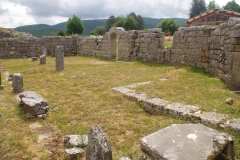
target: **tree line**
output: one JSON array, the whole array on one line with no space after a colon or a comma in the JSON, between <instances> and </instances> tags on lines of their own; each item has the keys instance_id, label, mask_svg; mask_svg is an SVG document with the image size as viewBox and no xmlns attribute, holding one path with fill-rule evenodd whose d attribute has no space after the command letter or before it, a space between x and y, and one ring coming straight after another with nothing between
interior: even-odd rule
<instances>
[{"instance_id":1,"label":"tree line","mask_svg":"<svg viewBox=\"0 0 240 160\"><path fill-rule=\"evenodd\" d=\"M105 26L97 26L94 30L90 32L90 35L103 35L112 27L123 27L126 31L133 30L145 30L144 21L141 15L137 15L133 12L129 13L126 17L122 16L114 17L116 16L111 15L107 20ZM205 1L206 0L192 0L189 11L189 18L192 18L200 14L213 9L222 9L231 11L238 12L240 13L240 8L239 4L236 3L235 0L229 1L226 5L221 7L217 4L215 0L211 0L207 5ZM84 27L83 23L81 22L81 18L75 15L72 16L74 17L69 18L66 24L66 31L60 30L57 34L58 36L73 35L78 35L83 33ZM171 33L171 35L181 26L172 18L168 18L163 20L155 27L160 28L162 28L162 31L166 33Z\"/></svg>"}]
</instances>

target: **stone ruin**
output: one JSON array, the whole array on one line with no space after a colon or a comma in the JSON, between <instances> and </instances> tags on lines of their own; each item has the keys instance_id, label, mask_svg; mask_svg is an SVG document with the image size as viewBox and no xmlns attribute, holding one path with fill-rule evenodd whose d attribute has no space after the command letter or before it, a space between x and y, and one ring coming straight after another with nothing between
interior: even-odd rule
<instances>
[{"instance_id":1,"label":"stone ruin","mask_svg":"<svg viewBox=\"0 0 240 160\"><path fill-rule=\"evenodd\" d=\"M226 134L218 132L201 124L174 124L142 138L140 141L140 147L142 152L142 156L140 156L140 160L149 160L151 159L158 160L162 159L167 160L173 160L171 159L180 160L194 160L207 159L211 160L214 159L225 160L229 159L234 160L234 145L232 137ZM65 151L65 159L72 160L84 155L83 146L80 145L85 143L87 147L86 156L86 160L112 160L112 154L111 147L105 136L103 132L99 126L95 125L90 130L88 134L88 138L84 135L66 135L64 139L64 146L68 148ZM121 157L120 160L132 160L128 157Z\"/></svg>"},{"instance_id":2,"label":"stone ruin","mask_svg":"<svg viewBox=\"0 0 240 160\"><path fill-rule=\"evenodd\" d=\"M23 90L23 78L21 74L19 73L14 73L12 77L12 86L13 88L12 92L15 93L21 93Z\"/></svg>"},{"instance_id":3,"label":"stone ruin","mask_svg":"<svg viewBox=\"0 0 240 160\"><path fill-rule=\"evenodd\" d=\"M111 147L108 141L107 140L105 135L101 129L97 124L90 129L88 135L66 135L64 138L64 146L68 149L66 149L64 154L64 158L68 160L72 160L76 159L84 154L83 148L87 146L86 155L86 160L112 160L112 152Z\"/></svg>"},{"instance_id":4,"label":"stone ruin","mask_svg":"<svg viewBox=\"0 0 240 160\"><path fill-rule=\"evenodd\" d=\"M52 56L56 56L56 46L63 46L64 56L81 55L109 58L115 58L119 60L140 60L145 62L179 64L186 64L203 68L212 75L221 78L231 90L240 90L240 53L240 19L236 18L230 18L228 22L215 27L202 26L194 27L181 27L174 34L172 49L164 49L164 34L160 28L149 29L149 33L146 33L142 30L132 30L127 33L122 27L113 27L104 36L71 36L62 37L52 36L37 38L32 37L20 39L16 38L4 38L0 39L0 58L22 58L27 57L31 58L33 53L37 57L41 56L43 52Z\"/></svg>"},{"instance_id":5,"label":"stone ruin","mask_svg":"<svg viewBox=\"0 0 240 160\"><path fill-rule=\"evenodd\" d=\"M64 70L64 50L63 46L57 46L56 49L56 71Z\"/></svg>"},{"instance_id":6,"label":"stone ruin","mask_svg":"<svg viewBox=\"0 0 240 160\"><path fill-rule=\"evenodd\" d=\"M201 124L174 124L170 126L160 130L145 137L141 139L140 146L146 160L149 159L156 159L161 160L159 159L170 160L174 159L177 160L201 160L199 159L207 160L219 159L223 160L228 159L234 160L234 144L232 138L226 134L220 133L216 131Z\"/></svg>"},{"instance_id":7,"label":"stone ruin","mask_svg":"<svg viewBox=\"0 0 240 160\"><path fill-rule=\"evenodd\" d=\"M27 116L29 118L35 117L44 119L45 118L49 108L48 105L47 101L40 95L35 93L36 92L30 91L25 91L21 93L20 92L19 97L22 100L19 103L19 104L27 113L26 117Z\"/></svg>"}]
</instances>

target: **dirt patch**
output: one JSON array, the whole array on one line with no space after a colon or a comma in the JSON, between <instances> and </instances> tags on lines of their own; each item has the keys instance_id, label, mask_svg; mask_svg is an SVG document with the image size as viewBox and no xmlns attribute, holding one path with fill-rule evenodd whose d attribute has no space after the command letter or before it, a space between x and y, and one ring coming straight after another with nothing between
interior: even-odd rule
<instances>
[{"instance_id":1,"label":"dirt patch","mask_svg":"<svg viewBox=\"0 0 240 160\"><path fill-rule=\"evenodd\" d=\"M37 135L38 138L36 143L34 143L28 147L30 147L29 150L35 150L39 152L45 152L52 159L56 159L60 157L62 157L64 151L63 140L62 136L56 127L48 123L43 120L39 120L35 121L32 121L30 125L29 126L33 132L33 133Z\"/></svg>"}]
</instances>

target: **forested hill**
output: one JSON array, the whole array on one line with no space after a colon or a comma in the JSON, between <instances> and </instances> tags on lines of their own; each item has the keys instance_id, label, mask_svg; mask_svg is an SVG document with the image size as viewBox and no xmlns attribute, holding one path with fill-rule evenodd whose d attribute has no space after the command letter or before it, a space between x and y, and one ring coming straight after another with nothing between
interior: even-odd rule
<instances>
[{"instance_id":1,"label":"forested hill","mask_svg":"<svg viewBox=\"0 0 240 160\"><path fill-rule=\"evenodd\" d=\"M62 22L51 26L52 25L41 24L31 25L21 26L14 29L17 31L22 32L26 32L30 33L34 36L36 37L49 36L56 34L59 30L65 30L66 22ZM82 21L84 25L84 31L82 35L89 35L91 31L95 29L98 26L105 26L107 19L97 19L93 20L82 20ZM158 18L160 19L155 18L151 18L143 17L146 29L153 28L155 28L159 22L163 20L165 18ZM179 18L174 18L177 23L179 23L180 26L185 26L185 20L187 19Z\"/></svg>"}]
</instances>

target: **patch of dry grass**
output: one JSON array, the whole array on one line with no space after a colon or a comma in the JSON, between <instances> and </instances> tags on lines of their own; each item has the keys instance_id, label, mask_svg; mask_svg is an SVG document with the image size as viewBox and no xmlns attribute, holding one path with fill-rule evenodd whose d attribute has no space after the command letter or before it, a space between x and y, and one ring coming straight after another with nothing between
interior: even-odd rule
<instances>
[{"instance_id":1,"label":"patch of dry grass","mask_svg":"<svg viewBox=\"0 0 240 160\"><path fill-rule=\"evenodd\" d=\"M160 129L175 123L184 123L183 121L161 116L151 116L147 114L134 102L129 101L119 94L112 92L111 88L138 82L151 81L151 85L140 86L136 89L146 93L151 97L159 97L167 100L189 104L197 105L208 110L214 110L226 113L226 109L230 108L236 111L233 107L225 106L224 110L218 108L216 102L222 104L225 100L225 96L219 97L213 101L208 96L215 96L214 94L221 94L229 92L223 86L225 85L217 79L208 77L206 74L198 73L193 73L189 67L179 67L148 64L144 64L137 62L118 62L87 57L65 57L65 70L58 72L55 71L55 59L51 57L47 57L47 65L39 65L39 62L32 62L26 59L20 60L1 60L11 73L22 73L24 81L24 90L34 91L44 97L48 102L50 110L46 121L52 125L56 125L61 130L62 134L87 134L91 127L96 124L100 126L105 133L112 147L114 159L118 159L122 156L127 156L133 159L138 159L140 155L140 151L139 142L141 138ZM7 96L0 91L0 95L8 97L7 103L13 103L14 110L18 110L12 115L23 120L19 122L22 126L19 134L25 134L24 127L27 131L28 126L23 113L19 112L17 104L11 95ZM205 97L205 93L199 88L207 88L209 92ZM7 124L2 122L0 130ZM167 81L160 81L161 78L167 78ZM0 132L0 144L3 137ZM236 103L236 97L233 97ZM214 87L210 88L213 84Z\"/></svg>"}]
</instances>

